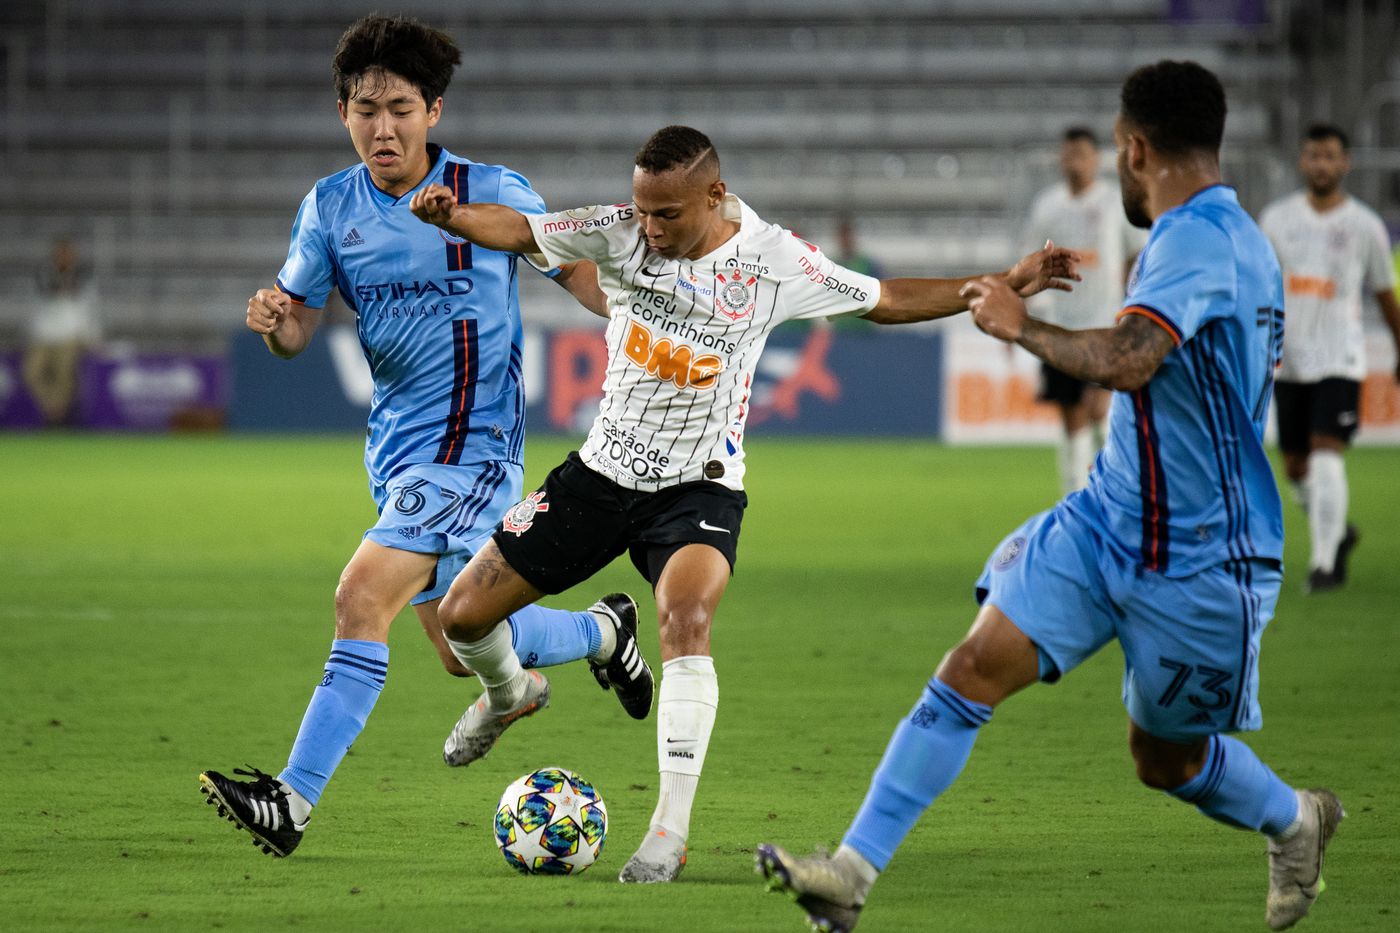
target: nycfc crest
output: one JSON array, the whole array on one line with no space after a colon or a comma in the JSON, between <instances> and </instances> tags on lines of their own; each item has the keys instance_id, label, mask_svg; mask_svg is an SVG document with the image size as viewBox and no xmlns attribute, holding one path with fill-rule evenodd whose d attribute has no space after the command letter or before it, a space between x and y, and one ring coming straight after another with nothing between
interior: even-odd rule
<instances>
[{"instance_id":1,"label":"nycfc crest","mask_svg":"<svg viewBox=\"0 0 1400 933\"><path fill-rule=\"evenodd\" d=\"M1005 570L1014 564L1024 552L1026 541L1024 537L1018 536L1006 542L995 558L993 570Z\"/></svg>"},{"instance_id":2,"label":"nycfc crest","mask_svg":"<svg viewBox=\"0 0 1400 933\"><path fill-rule=\"evenodd\" d=\"M550 505L542 501L545 495L544 491L537 491L532 493L508 511L502 521L502 530L520 536L532 526L536 514L549 511Z\"/></svg>"},{"instance_id":3,"label":"nycfc crest","mask_svg":"<svg viewBox=\"0 0 1400 933\"><path fill-rule=\"evenodd\" d=\"M715 310L735 322L753 312L755 304L755 299L752 287L757 281L757 276L749 275L746 279L740 269L731 269L716 275L717 282L715 301Z\"/></svg>"}]
</instances>

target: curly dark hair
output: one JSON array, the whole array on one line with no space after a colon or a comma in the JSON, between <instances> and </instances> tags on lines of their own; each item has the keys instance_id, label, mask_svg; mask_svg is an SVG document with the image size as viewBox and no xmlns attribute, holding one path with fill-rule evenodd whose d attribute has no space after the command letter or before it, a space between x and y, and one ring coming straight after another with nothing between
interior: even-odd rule
<instances>
[{"instance_id":1,"label":"curly dark hair","mask_svg":"<svg viewBox=\"0 0 1400 933\"><path fill-rule=\"evenodd\" d=\"M693 169L703 165L713 164L715 172L719 170L719 158L711 140L703 133L693 128L679 125L673 125L658 129L636 154L635 165L648 173L657 174L679 166Z\"/></svg>"},{"instance_id":2,"label":"curly dark hair","mask_svg":"<svg viewBox=\"0 0 1400 933\"><path fill-rule=\"evenodd\" d=\"M1125 81L1121 93L1121 112L1124 119L1142 131L1152 146L1163 153L1177 155L1195 151L1218 152L1222 140L1227 109L1224 89L1215 74L1194 62L1165 60L1136 69Z\"/></svg>"},{"instance_id":3,"label":"curly dark hair","mask_svg":"<svg viewBox=\"0 0 1400 933\"><path fill-rule=\"evenodd\" d=\"M364 80L382 81L385 73L400 76L419 90L428 108L441 96L449 84L455 68L461 61L461 53L453 40L445 33L412 19L371 14L352 23L340 38L333 60L334 83L340 101L344 103L359 90Z\"/></svg>"}]
</instances>

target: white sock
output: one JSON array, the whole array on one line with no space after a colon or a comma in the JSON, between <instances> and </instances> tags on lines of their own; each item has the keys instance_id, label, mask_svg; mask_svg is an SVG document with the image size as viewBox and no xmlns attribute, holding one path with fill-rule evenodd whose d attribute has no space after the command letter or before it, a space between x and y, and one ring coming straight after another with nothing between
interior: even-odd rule
<instances>
[{"instance_id":1,"label":"white sock","mask_svg":"<svg viewBox=\"0 0 1400 933\"><path fill-rule=\"evenodd\" d=\"M592 613L596 621L600 637L600 646L598 652L592 657L595 661L605 663L611 660L616 649L618 638L618 629L610 618L599 613Z\"/></svg>"},{"instance_id":2,"label":"white sock","mask_svg":"<svg viewBox=\"0 0 1400 933\"><path fill-rule=\"evenodd\" d=\"M1062 492L1068 494L1088 485L1088 476L1095 450L1092 432L1085 430L1080 430L1070 434L1061 436L1057 445L1057 461L1059 468Z\"/></svg>"},{"instance_id":3,"label":"white sock","mask_svg":"<svg viewBox=\"0 0 1400 933\"><path fill-rule=\"evenodd\" d=\"M289 785L284 782L279 781L280 786L287 796L290 815L296 827L300 828L304 826L310 816L313 806L306 798Z\"/></svg>"},{"instance_id":4,"label":"white sock","mask_svg":"<svg viewBox=\"0 0 1400 933\"><path fill-rule=\"evenodd\" d=\"M1105 421L1101 420L1092 422L1090 428L1092 432L1093 444L1096 451L1102 449L1106 441Z\"/></svg>"},{"instance_id":5,"label":"white sock","mask_svg":"<svg viewBox=\"0 0 1400 933\"><path fill-rule=\"evenodd\" d=\"M1062 434L1057 441L1056 450L1056 461L1062 494L1067 494L1074 490L1073 481L1071 444L1069 436Z\"/></svg>"},{"instance_id":6,"label":"white sock","mask_svg":"<svg viewBox=\"0 0 1400 933\"><path fill-rule=\"evenodd\" d=\"M856 850L843 843L833 856L833 860L843 864L857 880L857 887L858 903L863 903L879 874L879 870Z\"/></svg>"},{"instance_id":7,"label":"white sock","mask_svg":"<svg viewBox=\"0 0 1400 933\"><path fill-rule=\"evenodd\" d=\"M705 656L684 656L663 663L657 723L657 740L660 787L659 799L650 823L684 839L689 837L690 813L715 719L718 699L717 679L712 658Z\"/></svg>"},{"instance_id":8,"label":"white sock","mask_svg":"<svg viewBox=\"0 0 1400 933\"><path fill-rule=\"evenodd\" d=\"M1298 798L1298 815L1292 823L1282 832L1270 838L1279 843L1285 842L1297 835L1303 825L1303 816L1306 804L1300 794L1295 790L1295 794Z\"/></svg>"},{"instance_id":9,"label":"white sock","mask_svg":"<svg viewBox=\"0 0 1400 933\"><path fill-rule=\"evenodd\" d=\"M1308 477L1309 517L1312 547L1311 568L1332 572L1338 546L1344 537L1348 504L1348 490L1343 458L1337 450L1319 449L1312 452L1308 459Z\"/></svg>"},{"instance_id":10,"label":"white sock","mask_svg":"<svg viewBox=\"0 0 1400 933\"><path fill-rule=\"evenodd\" d=\"M1295 503L1307 514L1309 508L1308 479L1306 476L1299 480L1289 480Z\"/></svg>"},{"instance_id":11,"label":"white sock","mask_svg":"<svg viewBox=\"0 0 1400 933\"><path fill-rule=\"evenodd\" d=\"M519 704L524 695L528 677L513 649L510 625L499 622L487 636L475 642L457 641L447 637L447 642L453 653L462 664L476 673L486 690L490 708L497 711L508 710Z\"/></svg>"},{"instance_id":12,"label":"white sock","mask_svg":"<svg viewBox=\"0 0 1400 933\"><path fill-rule=\"evenodd\" d=\"M1095 442L1092 430L1082 429L1069 437L1071 474L1076 483L1074 489L1085 488L1088 484L1090 472L1098 446Z\"/></svg>"}]
</instances>

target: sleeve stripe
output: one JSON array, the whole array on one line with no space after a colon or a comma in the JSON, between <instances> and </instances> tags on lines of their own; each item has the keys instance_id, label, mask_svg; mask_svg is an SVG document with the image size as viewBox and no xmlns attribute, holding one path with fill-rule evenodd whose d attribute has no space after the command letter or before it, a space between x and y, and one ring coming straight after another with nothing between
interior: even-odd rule
<instances>
[{"instance_id":1,"label":"sleeve stripe","mask_svg":"<svg viewBox=\"0 0 1400 933\"><path fill-rule=\"evenodd\" d=\"M305 304L306 300L306 296L295 293L289 289L278 279L276 282L276 289L285 294L297 304Z\"/></svg>"},{"instance_id":2,"label":"sleeve stripe","mask_svg":"<svg viewBox=\"0 0 1400 933\"><path fill-rule=\"evenodd\" d=\"M1180 346L1182 342L1182 336L1178 327L1170 321L1168 317L1158 310L1143 305L1134 305L1124 308L1117 316L1118 321L1128 314L1138 314L1146 317L1166 330L1172 337L1176 346Z\"/></svg>"}]
</instances>

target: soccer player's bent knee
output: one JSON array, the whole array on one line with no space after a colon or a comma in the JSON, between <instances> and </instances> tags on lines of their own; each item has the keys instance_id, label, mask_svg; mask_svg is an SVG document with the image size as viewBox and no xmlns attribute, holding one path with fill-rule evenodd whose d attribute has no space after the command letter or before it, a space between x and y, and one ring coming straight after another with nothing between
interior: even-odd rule
<instances>
[{"instance_id":1,"label":"soccer player's bent knee","mask_svg":"<svg viewBox=\"0 0 1400 933\"><path fill-rule=\"evenodd\" d=\"M344 574L337 586L334 599L337 638L367 638L373 640L383 639L396 612L384 606L373 589L349 574Z\"/></svg>"},{"instance_id":2,"label":"soccer player's bent knee","mask_svg":"<svg viewBox=\"0 0 1400 933\"><path fill-rule=\"evenodd\" d=\"M986 695L991 688L995 693L1005 676L1004 663L992 652L987 650L975 640L969 638L947 653L937 671L938 678L965 696Z\"/></svg>"},{"instance_id":3,"label":"soccer player's bent knee","mask_svg":"<svg viewBox=\"0 0 1400 933\"><path fill-rule=\"evenodd\" d=\"M1177 746L1168 751L1150 740L1139 740L1135 736L1130 745L1139 781L1148 787L1159 790L1168 791L1178 788L1190 781L1200 770L1199 754L1203 754L1203 746L1199 749L1195 746Z\"/></svg>"},{"instance_id":4,"label":"soccer player's bent knee","mask_svg":"<svg viewBox=\"0 0 1400 933\"><path fill-rule=\"evenodd\" d=\"M701 604L681 604L661 606L658 610L658 620L662 639L668 644L679 645L706 640L711 626L711 616Z\"/></svg>"}]
</instances>

